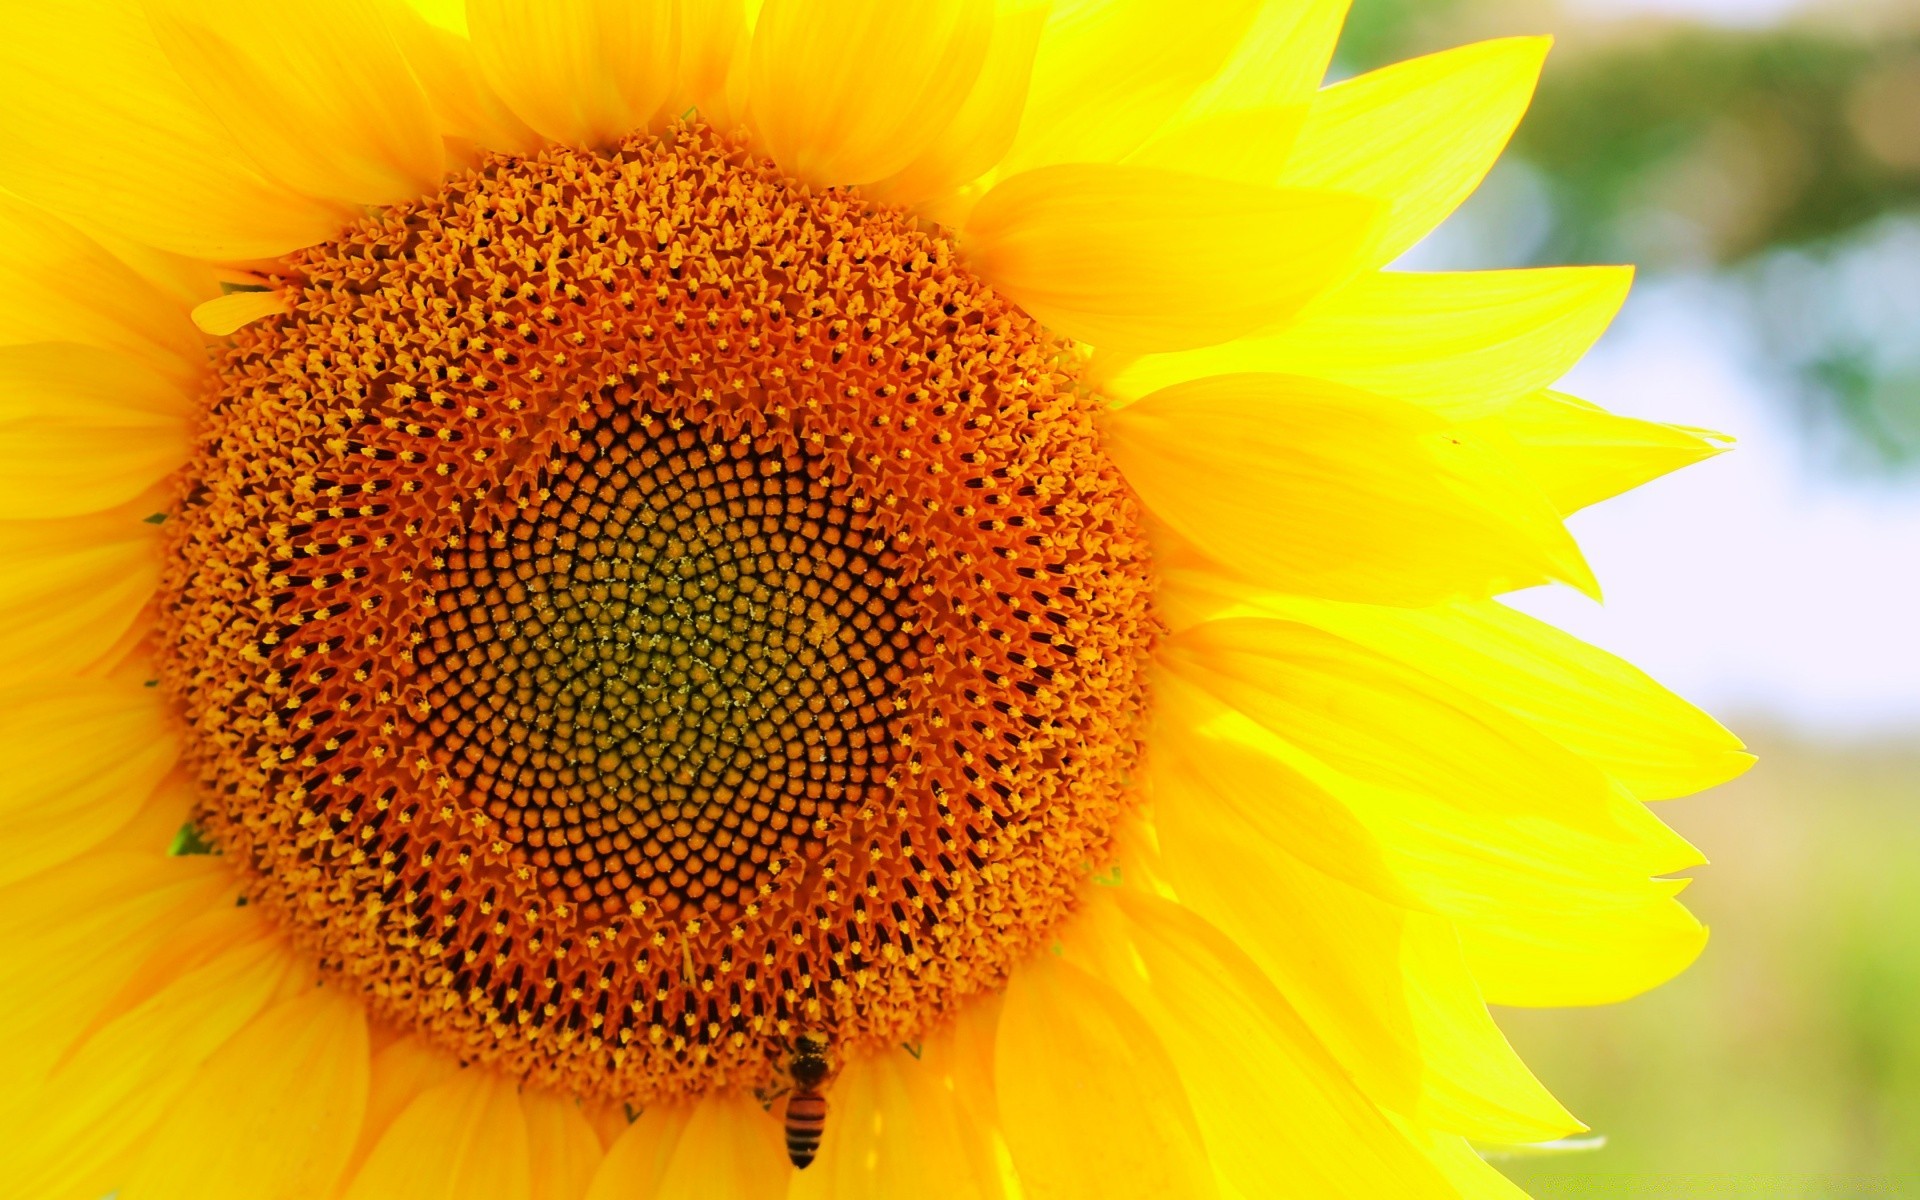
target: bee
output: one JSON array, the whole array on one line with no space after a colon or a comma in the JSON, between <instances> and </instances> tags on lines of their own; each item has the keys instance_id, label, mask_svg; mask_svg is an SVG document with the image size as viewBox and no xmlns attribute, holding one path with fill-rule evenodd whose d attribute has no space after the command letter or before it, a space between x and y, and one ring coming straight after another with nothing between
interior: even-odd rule
<instances>
[{"instance_id":1,"label":"bee","mask_svg":"<svg viewBox=\"0 0 1920 1200\"><path fill-rule=\"evenodd\" d=\"M796 1169L804 1169L813 1162L822 1139L828 1107L822 1088L832 1070L828 1056L829 1037L822 1033L804 1033L795 1038L788 1069L792 1085L785 1112L785 1138L790 1161Z\"/></svg>"}]
</instances>

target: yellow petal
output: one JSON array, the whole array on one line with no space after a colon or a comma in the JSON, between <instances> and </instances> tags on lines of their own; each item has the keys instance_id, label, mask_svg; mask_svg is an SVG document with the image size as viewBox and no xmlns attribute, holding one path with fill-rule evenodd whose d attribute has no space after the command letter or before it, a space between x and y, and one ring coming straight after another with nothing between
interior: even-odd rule
<instances>
[{"instance_id":1,"label":"yellow petal","mask_svg":"<svg viewBox=\"0 0 1920 1200\"><path fill-rule=\"evenodd\" d=\"M524 1091L520 1097L528 1129L532 1200L581 1200L603 1157L603 1149L599 1139L575 1099L541 1091Z\"/></svg>"},{"instance_id":2,"label":"yellow petal","mask_svg":"<svg viewBox=\"0 0 1920 1200\"><path fill-rule=\"evenodd\" d=\"M1599 770L1500 708L1419 670L1354 642L1296 622L1253 619L1211 621L1170 638L1162 655L1171 670L1253 719L1277 738L1352 779L1430 797L1470 814L1522 814L1558 820L1596 836L1630 844L1636 834L1615 816L1613 788Z\"/></svg>"},{"instance_id":3,"label":"yellow petal","mask_svg":"<svg viewBox=\"0 0 1920 1200\"><path fill-rule=\"evenodd\" d=\"M1603 333L1623 302L1632 277L1631 269L1603 267L1440 274L1373 272L1312 303L1284 326L1262 336L1178 355L1149 356L1129 365L1110 381L1107 389L1119 396L1138 396L1186 380L1218 374L1257 371L1317 377L1429 407L1459 421L1486 416L1562 377Z\"/></svg>"},{"instance_id":4,"label":"yellow petal","mask_svg":"<svg viewBox=\"0 0 1920 1200\"><path fill-rule=\"evenodd\" d=\"M1306 106L1210 112L1183 122L1127 157L1128 164L1172 170L1265 187L1279 179L1293 142L1306 117Z\"/></svg>"},{"instance_id":5,"label":"yellow petal","mask_svg":"<svg viewBox=\"0 0 1920 1200\"><path fill-rule=\"evenodd\" d=\"M287 301L277 293L268 291L240 291L209 300L195 307L192 313L192 321L203 332L212 336L225 337L254 322L291 311Z\"/></svg>"},{"instance_id":6,"label":"yellow petal","mask_svg":"<svg viewBox=\"0 0 1920 1200\"><path fill-rule=\"evenodd\" d=\"M1592 763L1643 800L1669 799L1705 790L1743 773L1754 762L1738 738L1710 717L1623 660L1496 601L1460 602L1432 609L1386 609L1285 598L1271 600L1262 607L1274 615L1307 622L1405 662L1438 679L1500 707Z\"/></svg>"},{"instance_id":7,"label":"yellow petal","mask_svg":"<svg viewBox=\"0 0 1920 1200\"><path fill-rule=\"evenodd\" d=\"M1177 1200L1215 1195L1212 1167L1176 1068L1152 1030L1112 987L1045 952L1016 970L1008 984L997 1037L996 1072L1004 1134L1025 1194L1064 1200Z\"/></svg>"},{"instance_id":8,"label":"yellow petal","mask_svg":"<svg viewBox=\"0 0 1920 1200\"><path fill-rule=\"evenodd\" d=\"M69 676L95 665L129 633L153 595L160 574L159 528L124 510L61 520L0 522L0 676L15 680Z\"/></svg>"},{"instance_id":9,"label":"yellow petal","mask_svg":"<svg viewBox=\"0 0 1920 1200\"><path fill-rule=\"evenodd\" d=\"M124 1158L168 1112L200 1067L264 1008L286 972L286 960L271 943L256 941L232 950L191 971L95 1033L50 1078L34 1098L29 1115L0 1142L0 1172L22 1196L102 1196L115 1190L124 1179Z\"/></svg>"},{"instance_id":10,"label":"yellow petal","mask_svg":"<svg viewBox=\"0 0 1920 1200\"><path fill-rule=\"evenodd\" d=\"M1431 1066L1417 1108L1407 1115L1430 1127L1491 1143L1519 1143L1549 1140L1584 1131L1586 1127L1556 1101L1519 1058L1492 1019L1451 928L1436 918L1417 916L1408 925L1413 934L1403 943L1400 967L1424 1057Z\"/></svg>"},{"instance_id":11,"label":"yellow petal","mask_svg":"<svg viewBox=\"0 0 1920 1200\"><path fill-rule=\"evenodd\" d=\"M769 155L785 169L811 184L826 186L870 183L898 172L927 150L961 111L985 62L994 24L993 0L920 0L910 5L888 0L766 0L754 30L750 62L751 120Z\"/></svg>"},{"instance_id":12,"label":"yellow petal","mask_svg":"<svg viewBox=\"0 0 1920 1200\"><path fill-rule=\"evenodd\" d=\"M667 110L676 115L695 109L700 119L722 132L732 133L746 116L734 106L730 85L743 71L749 43L749 25L743 0L701 0L683 5L680 11L680 43L677 82Z\"/></svg>"},{"instance_id":13,"label":"yellow petal","mask_svg":"<svg viewBox=\"0 0 1920 1200\"><path fill-rule=\"evenodd\" d=\"M652 1105L642 1112L612 1144L594 1176L586 1200L655 1200L670 1163L691 1118L691 1106Z\"/></svg>"},{"instance_id":14,"label":"yellow petal","mask_svg":"<svg viewBox=\"0 0 1920 1200\"><path fill-rule=\"evenodd\" d=\"M408 1035L386 1045L373 1058L369 1095L359 1139L350 1158L345 1177L352 1178L397 1119L420 1096L454 1077L460 1064L447 1053L429 1047L417 1038Z\"/></svg>"},{"instance_id":15,"label":"yellow petal","mask_svg":"<svg viewBox=\"0 0 1920 1200\"><path fill-rule=\"evenodd\" d=\"M235 888L229 867L206 858L168 858L155 853L92 853L0 890L0 993L9 997L9 1018L0 1029L0 1055L5 1056L7 1088L0 1092L0 1117L13 1129L18 1108L36 1095L39 1084L126 983L151 950L171 930L218 905L232 905ZM48 973L46 964L61 963L61 971Z\"/></svg>"},{"instance_id":16,"label":"yellow petal","mask_svg":"<svg viewBox=\"0 0 1920 1200\"><path fill-rule=\"evenodd\" d=\"M788 1200L883 1200L888 1197L937 1195L952 1200L998 1200L1004 1190L993 1160L991 1129L969 1112L961 1097L964 1066L952 1036L934 1036L912 1050L897 1046L846 1063L829 1093L829 1117L817 1162L793 1177Z\"/></svg>"},{"instance_id":17,"label":"yellow petal","mask_svg":"<svg viewBox=\"0 0 1920 1200\"><path fill-rule=\"evenodd\" d=\"M1415 1124L1396 1117L1396 1121L1409 1139L1415 1141L1433 1164L1445 1174L1461 1200L1529 1200L1528 1194L1514 1184L1479 1154L1467 1140L1458 1136L1420 1128Z\"/></svg>"},{"instance_id":18,"label":"yellow petal","mask_svg":"<svg viewBox=\"0 0 1920 1200\"><path fill-rule=\"evenodd\" d=\"M1278 745L1294 748L1289 762L1346 803L1369 829L1395 873L1431 908L1457 923L1478 986L1501 1002L1595 1001L1633 994L1673 974L1699 950L1700 931L1670 904L1675 885L1653 877L1699 863L1699 854L1584 761L1515 716L1458 687L1357 643L1292 622L1229 618L1197 626L1174 637L1166 653L1175 678L1205 689L1264 727ZM1429 949L1442 969L1461 962L1460 949Z\"/></svg>"},{"instance_id":19,"label":"yellow petal","mask_svg":"<svg viewBox=\"0 0 1920 1200\"><path fill-rule=\"evenodd\" d=\"M1530 101L1551 40L1541 37L1485 42L1387 67L1331 87L1318 97L1281 182L1288 186L1349 192L1376 198L1391 207L1367 253L1370 266L1389 263L1427 235L1475 190L1506 145Z\"/></svg>"},{"instance_id":20,"label":"yellow petal","mask_svg":"<svg viewBox=\"0 0 1920 1200\"><path fill-rule=\"evenodd\" d=\"M126 1200L172 1200L189 1195L202 1200L297 1200L330 1195L356 1137L366 1102L370 1055L364 1003L336 988L313 989L264 1012L208 1060L167 1112L118 1195Z\"/></svg>"},{"instance_id":21,"label":"yellow petal","mask_svg":"<svg viewBox=\"0 0 1920 1200\"><path fill-rule=\"evenodd\" d=\"M483 1067L472 1067L419 1095L392 1123L343 1193L346 1200L532 1200L527 1125L512 1081Z\"/></svg>"},{"instance_id":22,"label":"yellow petal","mask_svg":"<svg viewBox=\"0 0 1920 1200\"><path fill-rule=\"evenodd\" d=\"M1277 107L1284 108L1308 105L1323 82L1352 0L1266 0L1247 34L1223 68L1191 98L1186 113L1191 116Z\"/></svg>"},{"instance_id":23,"label":"yellow petal","mask_svg":"<svg viewBox=\"0 0 1920 1200\"><path fill-rule=\"evenodd\" d=\"M1151 138L1230 60L1262 7L1258 0L1217 0L1199 5L1173 0L1098 0L1090 3L1060 4L1038 47L1025 116L1003 167L1008 174L1060 162L1116 163Z\"/></svg>"},{"instance_id":24,"label":"yellow petal","mask_svg":"<svg viewBox=\"0 0 1920 1200\"><path fill-rule=\"evenodd\" d=\"M1179 905L1131 887L1101 889L1066 929L1068 944L1103 964L1102 976L1124 994L1165 1045L1187 1089L1216 1169L1241 1195L1452 1197L1443 1178L1368 1099L1250 959L1222 933Z\"/></svg>"},{"instance_id":25,"label":"yellow petal","mask_svg":"<svg viewBox=\"0 0 1920 1200\"><path fill-rule=\"evenodd\" d=\"M968 218L964 238L970 263L987 280L1057 332L1102 346L1144 353L1194 348L1240 337L1285 318L1350 272L1354 253L1367 234L1376 209L1365 201L1324 193L1265 189L1145 167L1075 164L1047 167L1007 179L984 196Z\"/></svg>"},{"instance_id":26,"label":"yellow petal","mask_svg":"<svg viewBox=\"0 0 1920 1200\"><path fill-rule=\"evenodd\" d=\"M1263 185L1278 182L1315 93L1324 77L1350 0L1266 0L1247 36L1227 65L1192 98L1182 114L1127 159L1131 162Z\"/></svg>"},{"instance_id":27,"label":"yellow petal","mask_svg":"<svg viewBox=\"0 0 1920 1200\"><path fill-rule=\"evenodd\" d=\"M1048 16L1047 0L1000 0L983 65L964 104L921 154L896 174L868 188L868 194L881 202L911 206L920 204L976 180L1002 159L1011 143L1025 108L1035 53Z\"/></svg>"},{"instance_id":28,"label":"yellow petal","mask_svg":"<svg viewBox=\"0 0 1920 1200\"><path fill-rule=\"evenodd\" d=\"M194 805L198 802L197 786L180 766L176 768L145 801L129 822L104 841L86 856L132 854L161 857L168 862L203 856L175 856L168 852L174 844L181 828L190 819Z\"/></svg>"},{"instance_id":29,"label":"yellow petal","mask_svg":"<svg viewBox=\"0 0 1920 1200\"><path fill-rule=\"evenodd\" d=\"M1496 430L1516 463L1531 476L1562 513L1571 513L1661 476L1726 451L1733 439L1714 432L1618 416L1583 400L1546 390L1519 398L1484 424Z\"/></svg>"},{"instance_id":30,"label":"yellow petal","mask_svg":"<svg viewBox=\"0 0 1920 1200\"><path fill-rule=\"evenodd\" d=\"M606 147L632 131L650 126L673 89L678 48L675 28L676 0L469 0L467 11L473 46L484 79L523 122L545 137L565 144Z\"/></svg>"},{"instance_id":31,"label":"yellow petal","mask_svg":"<svg viewBox=\"0 0 1920 1200\"><path fill-rule=\"evenodd\" d=\"M1281 591L1390 604L1428 604L1456 596L1484 597L1555 578L1594 591L1592 575L1554 510L1523 475L1423 409L1316 380L1274 375L1210 377L1169 388L1106 415L1106 448L1152 513L1218 563Z\"/></svg>"},{"instance_id":32,"label":"yellow petal","mask_svg":"<svg viewBox=\"0 0 1920 1200\"><path fill-rule=\"evenodd\" d=\"M1503 897L1502 910L1481 920L1458 922L1465 961L1489 1002L1513 1006L1561 1006L1611 1004L1637 996L1674 978L1696 960L1707 944L1707 929L1675 898L1689 880L1635 880L1643 902L1630 906L1607 903L1513 906L1514 897Z\"/></svg>"},{"instance_id":33,"label":"yellow petal","mask_svg":"<svg viewBox=\"0 0 1920 1200\"><path fill-rule=\"evenodd\" d=\"M466 0L407 0L408 7L434 27L464 38L469 35L466 11Z\"/></svg>"},{"instance_id":34,"label":"yellow petal","mask_svg":"<svg viewBox=\"0 0 1920 1200\"><path fill-rule=\"evenodd\" d=\"M198 380L206 368L203 343L185 317L187 311L96 242L67 223L9 196L0 195L0 346L45 341L73 342L131 354L184 387Z\"/></svg>"},{"instance_id":35,"label":"yellow petal","mask_svg":"<svg viewBox=\"0 0 1920 1200\"><path fill-rule=\"evenodd\" d=\"M396 42L429 101L443 134L488 149L523 155L537 153L545 140L525 124L484 80L470 40L461 32L454 32L440 24L400 14L391 23ZM459 7L460 23L464 31L465 7Z\"/></svg>"},{"instance_id":36,"label":"yellow petal","mask_svg":"<svg viewBox=\"0 0 1920 1200\"><path fill-rule=\"evenodd\" d=\"M1177 787L1177 763L1153 773L1154 819L1161 836L1161 868L1181 901L1234 940L1259 966L1326 1048L1375 1103L1397 1111L1425 1114L1459 1131L1518 1140L1556 1136L1578 1126L1531 1076L1495 1026L1466 967L1451 923L1367 877L1315 869L1273 839L1274 825L1245 815L1281 798L1250 792L1231 805L1213 788ZM1188 680L1174 673L1162 681L1160 696L1185 728L1162 728L1157 745L1175 750L1181 763L1217 756L1243 759L1252 749L1270 749L1273 739L1250 737L1234 723L1204 722L1215 733L1199 734ZM1355 853L1396 867L1389 847L1369 829L1376 848ZM1257 787L1262 772L1248 768L1242 782Z\"/></svg>"},{"instance_id":37,"label":"yellow petal","mask_svg":"<svg viewBox=\"0 0 1920 1200\"><path fill-rule=\"evenodd\" d=\"M432 111L391 34L392 0L278 0L270 5L241 0L147 0L149 15L160 45L188 85L265 174L299 193L376 206L404 202L437 189L444 167L443 149Z\"/></svg>"},{"instance_id":38,"label":"yellow petal","mask_svg":"<svg viewBox=\"0 0 1920 1200\"><path fill-rule=\"evenodd\" d=\"M1168 680L1156 695L1157 719L1164 735L1156 737L1145 775L1157 832L1176 890L1185 863L1201 864L1205 856L1185 853L1184 845L1217 842L1222 828L1230 827L1263 847L1392 904L1413 907L1418 903L1394 876L1370 832L1337 798L1260 746L1259 728L1237 732L1237 740L1195 737L1193 731L1218 725L1221 714L1184 684Z\"/></svg>"},{"instance_id":39,"label":"yellow petal","mask_svg":"<svg viewBox=\"0 0 1920 1200\"><path fill-rule=\"evenodd\" d=\"M180 466L188 456L187 400L162 376L137 361L112 352L72 344L46 343L0 348L0 519L63 517L109 509L139 496Z\"/></svg>"},{"instance_id":40,"label":"yellow petal","mask_svg":"<svg viewBox=\"0 0 1920 1200\"><path fill-rule=\"evenodd\" d=\"M309 198L265 177L242 153L232 136L189 90L160 49L143 11L129 0L78 0L57 6L10 5L0 15L0 184L58 213L78 216L135 239L179 253L215 259L270 257L327 239L342 225L348 214L334 203Z\"/></svg>"},{"instance_id":41,"label":"yellow petal","mask_svg":"<svg viewBox=\"0 0 1920 1200\"><path fill-rule=\"evenodd\" d=\"M0 883L12 882L71 858L109 836L136 813L178 757L178 746L164 706L153 691L121 682L44 680L0 692L0 844L7 848L0 860Z\"/></svg>"},{"instance_id":42,"label":"yellow petal","mask_svg":"<svg viewBox=\"0 0 1920 1200\"><path fill-rule=\"evenodd\" d=\"M792 1171L787 1159L781 1125L749 1095L706 1098L694 1105L665 1165L651 1200L779 1200L784 1197ZM589 1193L590 1200L597 1200L597 1193Z\"/></svg>"}]
</instances>

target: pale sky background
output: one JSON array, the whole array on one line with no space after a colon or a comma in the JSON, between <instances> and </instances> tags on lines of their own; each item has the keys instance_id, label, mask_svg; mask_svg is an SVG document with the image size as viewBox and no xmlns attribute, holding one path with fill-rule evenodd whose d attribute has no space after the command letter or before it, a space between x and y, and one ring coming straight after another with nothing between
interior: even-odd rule
<instances>
[{"instance_id":1,"label":"pale sky background","mask_svg":"<svg viewBox=\"0 0 1920 1200\"><path fill-rule=\"evenodd\" d=\"M1741 26L1764 25L1798 9L1810 6L1807 0L1564 0L1565 6L1573 11L1600 17L1624 16L1642 13L1668 13L1706 21Z\"/></svg>"}]
</instances>

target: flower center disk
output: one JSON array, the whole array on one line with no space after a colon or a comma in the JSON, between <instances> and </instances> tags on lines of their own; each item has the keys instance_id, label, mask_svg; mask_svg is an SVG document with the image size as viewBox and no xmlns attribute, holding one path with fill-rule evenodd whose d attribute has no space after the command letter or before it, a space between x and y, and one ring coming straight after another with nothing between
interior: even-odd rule
<instances>
[{"instance_id":1,"label":"flower center disk","mask_svg":"<svg viewBox=\"0 0 1920 1200\"><path fill-rule=\"evenodd\" d=\"M636 1103L774 1083L795 1035L824 1033L844 1052L917 1038L965 998L995 985L1056 926L1131 803L1154 629L1145 545L1132 497L1102 453L1070 349L966 272L945 238L843 192L810 192L703 128L683 126L604 155L554 149L535 159L495 157L425 201L387 211L281 265L291 312L242 330L222 359L170 533L161 618L162 681L185 719L204 832L248 878L248 893L337 979L399 1027L544 1086Z\"/></svg>"}]
</instances>

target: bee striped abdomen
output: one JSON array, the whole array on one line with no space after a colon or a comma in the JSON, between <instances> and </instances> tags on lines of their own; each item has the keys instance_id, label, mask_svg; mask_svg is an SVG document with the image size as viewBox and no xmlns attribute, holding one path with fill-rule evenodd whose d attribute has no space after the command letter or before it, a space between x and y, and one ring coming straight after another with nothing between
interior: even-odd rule
<instances>
[{"instance_id":1,"label":"bee striped abdomen","mask_svg":"<svg viewBox=\"0 0 1920 1200\"><path fill-rule=\"evenodd\" d=\"M827 1114L827 1101L822 1093L811 1091L795 1091L788 1099L785 1122L786 1145L790 1161L795 1168L805 1168L813 1161L821 1142Z\"/></svg>"}]
</instances>

